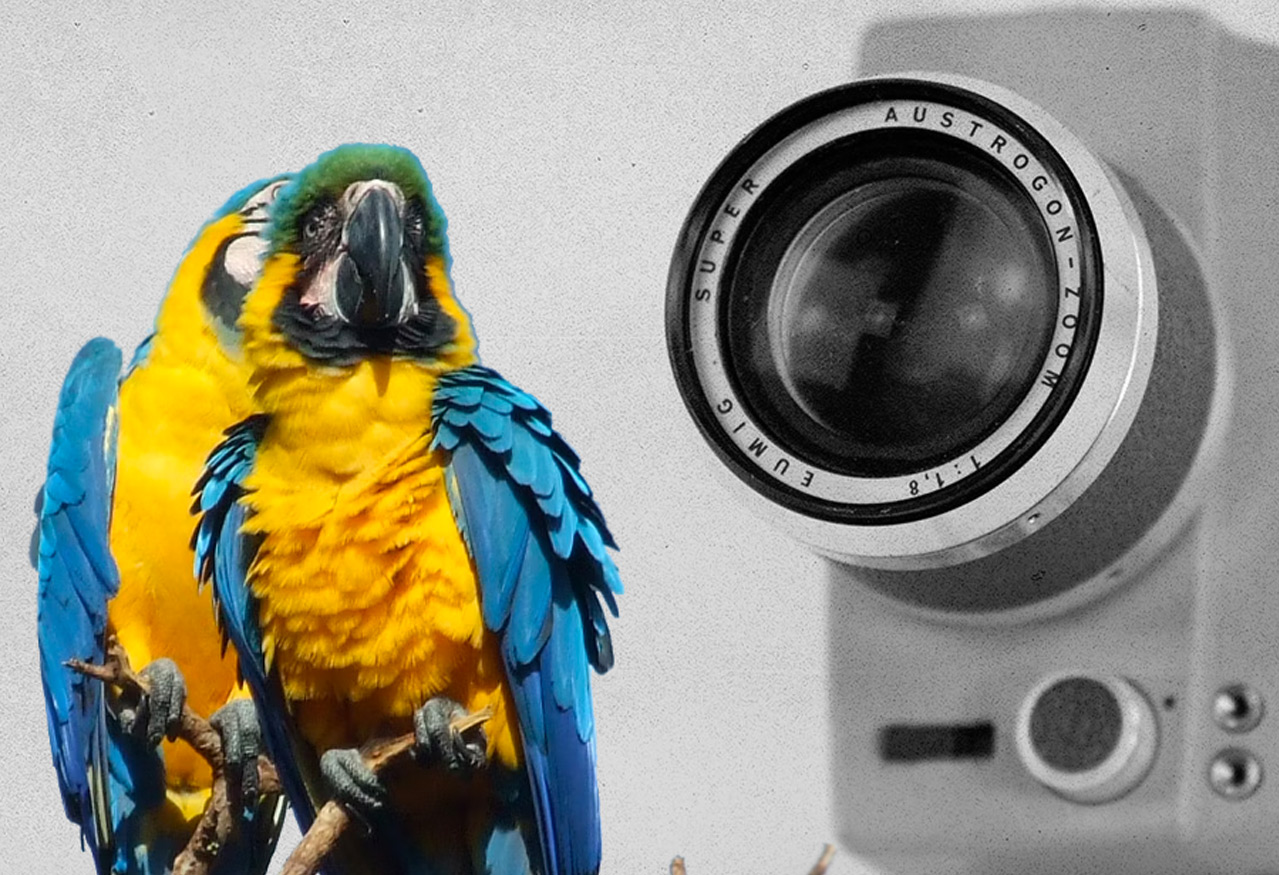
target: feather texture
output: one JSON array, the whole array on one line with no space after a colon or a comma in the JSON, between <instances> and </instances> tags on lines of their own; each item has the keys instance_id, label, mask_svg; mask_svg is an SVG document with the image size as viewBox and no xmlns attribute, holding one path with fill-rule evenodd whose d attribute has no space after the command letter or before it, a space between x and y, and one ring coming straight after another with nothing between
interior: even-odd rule
<instances>
[{"instance_id":1,"label":"feather texture","mask_svg":"<svg viewBox=\"0 0 1279 875\"><path fill-rule=\"evenodd\" d=\"M107 775L104 703L101 685L69 670L62 663L71 658L102 662L108 602L120 585L107 537L114 463L113 411L122 360L121 352L109 341L99 337L86 344L77 355L64 382L58 403L39 527L38 641L50 742L67 817L79 825L86 844L100 861L111 856L115 826L110 817L96 829L93 822L93 796L103 794L103 787L91 788L91 777L100 780Z\"/></svg>"},{"instance_id":2,"label":"feather texture","mask_svg":"<svg viewBox=\"0 0 1279 875\"><path fill-rule=\"evenodd\" d=\"M584 875L598 871L601 855L593 721L588 665L602 672L612 665L611 640L598 599L602 594L614 610L613 592L621 589L615 566L601 544L614 542L579 470L578 457L551 427L550 413L491 369L473 366L442 376L434 399L435 447L450 451L448 483L456 517L476 564L488 628L502 635L502 656L513 686L524 744L526 770L542 843L543 866L548 875ZM502 416L507 426L496 428L493 416Z\"/></svg>"}]
</instances>

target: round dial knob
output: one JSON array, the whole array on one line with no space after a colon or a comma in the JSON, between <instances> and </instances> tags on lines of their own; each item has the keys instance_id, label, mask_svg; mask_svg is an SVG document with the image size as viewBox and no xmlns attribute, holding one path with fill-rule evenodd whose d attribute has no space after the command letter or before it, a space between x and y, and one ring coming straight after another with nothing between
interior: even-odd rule
<instances>
[{"instance_id":1,"label":"round dial knob","mask_svg":"<svg viewBox=\"0 0 1279 875\"><path fill-rule=\"evenodd\" d=\"M1133 789L1143 779L1152 764L1157 744L1157 724L1149 703L1133 684L1123 678L1074 673L1057 673L1042 680L1029 692L1019 711L1016 729L1017 750L1028 771L1041 783L1059 795L1079 803L1098 803L1113 800Z\"/></svg>"}]
</instances>

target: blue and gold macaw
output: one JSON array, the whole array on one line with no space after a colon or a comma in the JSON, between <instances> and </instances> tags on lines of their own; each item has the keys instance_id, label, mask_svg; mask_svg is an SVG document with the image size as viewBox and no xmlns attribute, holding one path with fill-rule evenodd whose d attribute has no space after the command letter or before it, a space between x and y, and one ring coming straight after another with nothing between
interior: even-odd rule
<instances>
[{"instance_id":1,"label":"blue and gold macaw","mask_svg":"<svg viewBox=\"0 0 1279 875\"><path fill-rule=\"evenodd\" d=\"M589 667L605 672L614 660L601 598L615 616L620 580L606 547L615 546L572 452L539 402L478 363L472 328L451 287L444 220L419 161L405 149L348 144L323 155L284 191L272 209L269 253L240 319L257 408L212 455L201 483L197 559L212 578L220 610L261 709L265 738L304 829L320 803L336 796L372 827L365 836L349 829L325 871L460 875L585 875L599 871L601 848ZM355 749L375 738L413 731L417 762L375 776ZM449 727L454 716L487 708L492 712L478 741Z\"/></svg>"},{"instance_id":2,"label":"blue and gold macaw","mask_svg":"<svg viewBox=\"0 0 1279 875\"><path fill-rule=\"evenodd\" d=\"M180 263L157 317L155 331L139 348L123 379L121 351L105 338L90 340L76 357L61 389L39 518L34 561L39 572L38 635L50 741L67 817L78 824L100 872L151 875L169 872L209 798L213 779L208 764L184 741L173 738L184 701L219 728L250 818L219 856L215 872L233 875L264 872L282 823L283 804L277 795L259 799L255 790L257 723L247 689L238 679L235 653L226 651L209 592L201 593L191 565L189 497L207 456L228 427L250 413L250 397L235 325L242 301L261 265L266 210L288 179L280 177L255 183L235 195L197 234ZM65 667L70 658L100 664L113 637L150 684L151 693L137 703Z\"/></svg>"}]
</instances>

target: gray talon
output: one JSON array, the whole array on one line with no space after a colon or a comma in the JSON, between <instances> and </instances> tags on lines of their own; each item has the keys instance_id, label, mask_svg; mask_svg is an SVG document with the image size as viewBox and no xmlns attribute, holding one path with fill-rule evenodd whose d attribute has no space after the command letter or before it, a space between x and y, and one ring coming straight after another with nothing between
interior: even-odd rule
<instances>
[{"instance_id":1,"label":"gray talon","mask_svg":"<svg viewBox=\"0 0 1279 875\"><path fill-rule=\"evenodd\" d=\"M417 746L415 752L419 762L430 763L439 760L450 772L472 771L483 767L486 762L486 743L483 731L480 727L467 731L472 736L469 740L449 725L455 718L467 715L466 711L459 703L446 697L438 696L429 700L414 713L414 732Z\"/></svg>"},{"instance_id":2,"label":"gray talon","mask_svg":"<svg viewBox=\"0 0 1279 875\"><path fill-rule=\"evenodd\" d=\"M231 794L238 793L247 806L257 801L259 790L257 759L263 748L262 734L255 707L251 699L235 699L217 710L210 718L210 725L220 734L228 782L228 790Z\"/></svg>"},{"instance_id":3,"label":"gray talon","mask_svg":"<svg viewBox=\"0 0 1279 875\"><path fill-rule=\"evenodd\" d=\"M384 807L388 798L388 791L376 774L365 764L357 749L351 748L335 748L327 751L320 757L320 771L333 793L335 798L368 824L371 815Z\"/></svg>"},{"instance_id":4,"label":"gray talon","mask_svg":"<svg viewBox=\"0 0 1279 875\"><path fill-rule=\"evenodd\" d=\"M150 691L138 706L136 715L128 722L131 727L145 728L146 743L151 746L158 745L163 737L172 741L177 738L187 693L185 682L182 675L174 662L167 658L158 658L139 671L139 675L147 681Z\"/></svg>"}]
</instances>

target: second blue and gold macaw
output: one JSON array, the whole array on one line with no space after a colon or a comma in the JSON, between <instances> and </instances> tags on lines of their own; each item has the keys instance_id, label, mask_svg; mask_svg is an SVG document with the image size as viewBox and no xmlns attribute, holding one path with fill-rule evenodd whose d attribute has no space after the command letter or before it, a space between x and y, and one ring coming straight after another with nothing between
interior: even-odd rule
<instances>
[{"instance_id":1,"label":"second blue and gold macaw","mask_svg":"<svg viewBox=\"0 0 1279 875\"><path fill-rule=\"evenodd\" d=\"M326 872L458 875L587 875L600 869L601 849L589 668L606 671L614 659L601 600L614 614L621 581L606 548L614 544L573 454L537 401L478 363L472 325L451 289L444 218L415 156L388 146L350 145L323 155L282 192L272 209L268 252L259 281L246 298L240 322L256 410L214 451L200 485L196 559L213 582L220 610L260 707L267 742L304 828L322 801L335 796L353 808L371 829L347 831ZM417 736L416 762L375 776L355 750L372 739L411 731ZM449 729L451 717L491 707L481 743Z\"/></svg>"},{"instance_id":2,"label":"second blue and gold macaw","mask_svg":"<svg viewBox=\"0 0 1279 875\"><path fill-rule=\"evenodd\" d=\"M256 723L246 690L237 678L235 654L226 652L208 592L201 594L191 568L189 494L210 448L251 408L247 381L239 360L236 323L242 299L260 267L266 210L286 179L260 181L236 194L196 236L177 269L156 320L156 332L142 344L122 379L120 350L102 337L87 343L65 379L59 402L38 528L38 633L50 742L67 816L78 824L101 875L161 875L170 871L211 794L212 776L208 764L173 733L184 701L204 717L212 715L235 761L249 758ZM250 785L244 798L254 815L223 849L214 871L220 875L264 872L283 818L278 796L259 801ZM133 703L63 665L68 659L102 663L110 636L116 638L131 663L151 682L152 695Z\"/></svg>"}]
</instances>

